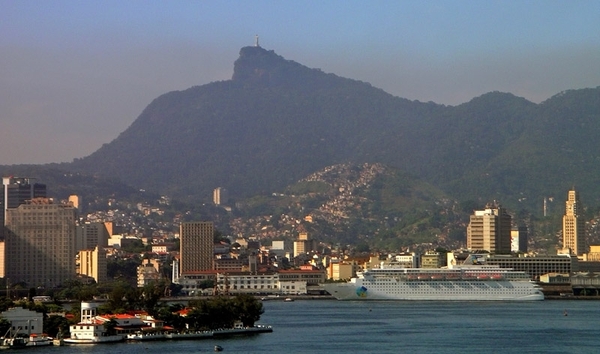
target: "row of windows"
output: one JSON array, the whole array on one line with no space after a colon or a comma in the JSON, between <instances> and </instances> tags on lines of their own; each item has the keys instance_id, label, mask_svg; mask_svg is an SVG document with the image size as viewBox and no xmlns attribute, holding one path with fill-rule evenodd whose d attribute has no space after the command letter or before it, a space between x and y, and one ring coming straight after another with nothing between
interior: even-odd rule
<instances>
[{"instance_id":1,"label":"row of windows","mask_svg":"<svg viewBox=\"0 0 600 354\"><path fill-rule=\"evenodd\" d=\"M531 288L525 287L506 288L502 287L481 287L475 286L461 287L459 286L450 288L444 287L437 287L409 286L377 286L367 287L368 290L377 291L382 291L388 294L404 294L408 293L429 294L433 295L437 293L442 294L470 294L474 293L481 294L529 294L535 292L536 290Z\"/></svg>"},{"instance_id":2,"label":"row of windows","mask_svg":"<svg viewBox=\"0 0 600 354\"><path fill-rule=\"evenodd\" d=\"M241 280L241 281L234 280L232 281L227 281L231 284L265 284L265 280L255 281L245 281ZM266 282L275 282L278 280L272 279L268 281Z\"/></svg>"},{"instance_id":3,"label":"row of windows","mask_svg":"<svg viewBox=\"0 0 600 354\"><path fill-rule=\"evenodd\" d=\"M279 289L275 284L272 288L270 285L265 286L261 285L260 288L256 285L252 286L248 286L240 285L238 289L238 286L235 285L230 288L234 290L241 289Z\"/></svg>"},{"instance_id":4,"label":"row of windows","mask_svg":"<svg viewBox=\"0 0 600 354\"><path fill-rule=\"evenodd\" d=\"M28 326L24 326L24 329L23 326L19 326L18 330L28 330ZM12 326L12 331L16 331L18 329L14 326ZM30 326L30 329L33 330L35 329L35 326L31 325L33 326Z\"/></svg>"}]
</instances>

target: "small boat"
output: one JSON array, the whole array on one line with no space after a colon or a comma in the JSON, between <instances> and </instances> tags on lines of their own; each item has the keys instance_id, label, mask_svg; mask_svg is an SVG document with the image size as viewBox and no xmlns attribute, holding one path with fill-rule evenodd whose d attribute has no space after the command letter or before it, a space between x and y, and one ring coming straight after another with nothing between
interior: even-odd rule
<instances>
[{"instance_id":1,"label":"small boat","mask_svg":"<svg viewBox=\"0 0 600 354\"><path fill-rule=\"evenodd\" d=\"M223 351L223 347L219 346L220 345L216 345L214 346L214 350L215 352L219 352Z\"/></svg>"},{"instance_id":2,"label":"small boat","mask_svg":"<svg viewBox=\"0 0 600 354\"><path fill-rule=\"evenodd\" d=\"M293 299L289 297L288 297L283 301L288 302L292 302L295 300Z\"/></svg>"},{"instance_id":3,"label":"small boat","mask_svg":"<svg viewBox=\"0 0 600 354\"><path fill-rule=\"evenodd\" d=\"M7 338L3 340L2 347L4 349L10 349L25 348L27 345L27 341L22 337L10 337L12 338Z\"/></svg>"},{"instance_id":4,"label":"small boat","mask_svg":"<svg viewBox=\"0 0 600 354\"><path fill-rule=\"evenodd\" d=\"M47 346L52 345L51 339L45 336L37 336L36 334L32 334L28 337L15 336L2 339L0 345L0 349L15 349L28 347L41 346Z\"/></svg>"}]
</instances>

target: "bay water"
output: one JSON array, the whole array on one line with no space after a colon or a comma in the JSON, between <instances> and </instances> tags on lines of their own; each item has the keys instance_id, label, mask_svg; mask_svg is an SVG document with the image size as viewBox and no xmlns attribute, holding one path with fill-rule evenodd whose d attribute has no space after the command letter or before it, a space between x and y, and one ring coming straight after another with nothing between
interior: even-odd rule
<instances>
[{"instance_id":1,"label":"bay water","mask_svg":"<svg viewBox=\"0 0 600 354\"><path fill-rule=\"evenodd\" d=\"M600 352L600 301L568 300L550 300L535 302L420 302L416 301L348 302L332 300L299 300L287 302L273 300L264 302L265 311L259 323L273 326L274 332L249 336L192 340L148 342L129 342L110 344L40 348L31 349L36 352L67 353L108 353L112 354L213 352L215 345L220 345L224 352L239 353L451 353L455 354L476 353L563 353Z\"/></svg>"}]
</instances>

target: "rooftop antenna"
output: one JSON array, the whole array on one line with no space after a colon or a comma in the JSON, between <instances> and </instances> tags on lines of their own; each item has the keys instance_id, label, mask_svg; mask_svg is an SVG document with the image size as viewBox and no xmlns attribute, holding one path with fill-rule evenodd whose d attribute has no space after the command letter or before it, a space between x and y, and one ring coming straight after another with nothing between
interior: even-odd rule
<instances>
[{"instance_id":1,"label":"rooftop antenna","mask_svg":"<svg viewBox=\"0 0 600 354\"><path fill-rule=\"evenodd\" d=\"M255 47L260 47L259 42L259 36L257 35L255 35Z\"/></svg>"}]
</instances>

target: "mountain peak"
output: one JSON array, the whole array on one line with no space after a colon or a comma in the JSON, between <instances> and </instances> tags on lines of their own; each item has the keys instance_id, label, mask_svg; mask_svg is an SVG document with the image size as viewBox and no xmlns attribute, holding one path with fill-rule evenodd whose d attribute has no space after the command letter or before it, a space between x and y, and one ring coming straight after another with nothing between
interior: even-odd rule
<instances>
[{"instance_id":1,"label":"mountain peak","mask_svg":"<svg viewBox=\"0 0 600 354\"><path fill-rule=\"evenodd\" d=\"M280 86L290 84L294 84L298 78L307 75L316 70L311 69L291 60L287 60L281 56L276 54L273 50L267 50L259 46L249 46L241 48L239 57L234 64L234 72L232 78L233 82L238 82L268 86Z\"/></svg>"},{"instance_id":2,"label":"mountain peak","mask_svg":"<svg viewBox=\"0 0 600 354\"><path fill-rule=\"evenodd\" d=\"M267 83L273 69L283 65L286 61L284 58L276 54L273 50L269 51L259 46L249 46L241 48L239 57L234 64L234 72L232 78L233 81L246 82L260 82Z\"/></svg>"}]
</instances>

